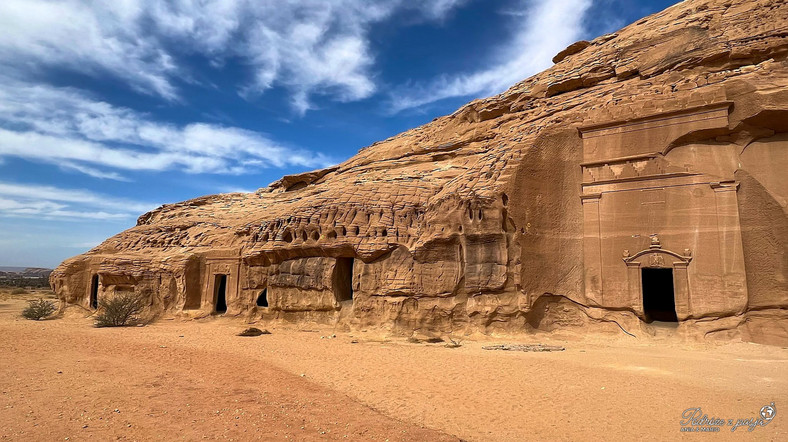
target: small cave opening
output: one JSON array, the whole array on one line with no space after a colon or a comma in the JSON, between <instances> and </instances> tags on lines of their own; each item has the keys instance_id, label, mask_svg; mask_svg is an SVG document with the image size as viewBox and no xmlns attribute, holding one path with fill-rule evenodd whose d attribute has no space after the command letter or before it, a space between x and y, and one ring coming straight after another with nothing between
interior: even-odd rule
<instances>
[{"instance_id":1,"label":"small cave opening","mask_svg":"<svg viewBox=\"0 0 788 442\"><path fill-rule=\"evenodd\" d=\"M227 274L219 274L215 276L214 286L215 288L215 313L225 313L227 310L226 296L227 280Z\"/></svg>"},{"instance_id":2,"label":"small cave opening","mask_svg":"<svg viewBox=\"0 0 788 442\"><path fill-rule=\"evenodd\" d=\"M98 309L98 295L99 277L97 274L92 276L90 292L90 308L94 309Z\"/></svg>"},{"instance_id":3,"label":"small cave opening","mask_svg":"<svg viewBox=\"0 0 788 442\"><path fill-rule=\"evenodd\" d=\"M353 299L353 276L354 258L337 258L333 274L332 281L334 290L335 298L337 302L349 301Z\"/></svg>"},{"instance_id":4,"label":"small cave opening","mask_svg":"<svg viewBox=\"0 0 788 442\"><path fill-rule=\"evenodd\" d=\"M256 300L256 305L259 307L267 307L269 306L267 296L267 287L260 292L260 293Z\"/></svg>"},{"instance_id":5,"label":"small cave opening","mask_svg":"<svg viewBox=\"0 0 788 442\"><path fill-rule=\"evenodd\" d=\"M675 299L673 277L673 269L669 268L642 268L642 275L643 306L646 322L650 323L654 321L667 322L678 322L675 306Z\"/></svg>"},{"instance_id":6,"label":"small cave opening","mask_svg":"<svg viewBox=\"0 0 788 442\"><path fill-rule=\"evenodd\" d=\"M293 240L293 238L291 233L288 229L283 235L282 240L288 243L291 243Z\"/></svg>"}]
</instances>

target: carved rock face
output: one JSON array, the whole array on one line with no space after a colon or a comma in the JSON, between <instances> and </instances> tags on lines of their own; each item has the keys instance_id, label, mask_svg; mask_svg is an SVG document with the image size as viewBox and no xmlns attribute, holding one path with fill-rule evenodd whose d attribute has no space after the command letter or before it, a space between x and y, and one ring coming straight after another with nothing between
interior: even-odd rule
<instances>
[{"instance_id":1,"label":"carved rock face","mask_svg":"<svg viewBox=\"0 0 788 442\"><path fill-rule=\"evenodd\" d=\"M681 3L609 35L571 46L556 57L557 64L496 96L470 103L451 115L367 147L337 167L286 177L252 194L220 194L164 206L140 217L136 226L113 237L87 253L67 260L51 275L53 287L63 300L89 307L91 293L107 297L119 289L147 294L152 312L192 316L213 313L220 298L227 302L227 314L296 321L323 321L349 327L379 326L407 334L416 329L442 333L523 331L533 328L577 327L612 321L634 324L649 318L642 270L650 268L670 269L670 288L653 296L672 297L674 314L687 328L706 334L697 319L726 317L727 336L774 343L788 341L788 178L784 171L788 168L788 35L778 27L788 21L788 5L775 1L692 1ZM266 290L267 308L255 304L262 290Z\"/></svg>"}]
</instances>

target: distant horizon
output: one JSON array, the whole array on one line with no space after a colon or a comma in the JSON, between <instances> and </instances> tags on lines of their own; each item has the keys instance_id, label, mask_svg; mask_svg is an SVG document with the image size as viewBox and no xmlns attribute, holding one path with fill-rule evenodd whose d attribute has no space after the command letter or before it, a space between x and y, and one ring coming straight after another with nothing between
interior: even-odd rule
<instances>
[{"instance_id":1,"label":"distant horizon","mask_svg":"<svg viewBox=\"0 0 788 442\"><path fill-rule=\"evenodd\" d=\"M29 266L4 266L0 265L0 272L10 272L22 270L33 269L54 270L54 268L52 267Z\"/></svg>"}]
</instances>

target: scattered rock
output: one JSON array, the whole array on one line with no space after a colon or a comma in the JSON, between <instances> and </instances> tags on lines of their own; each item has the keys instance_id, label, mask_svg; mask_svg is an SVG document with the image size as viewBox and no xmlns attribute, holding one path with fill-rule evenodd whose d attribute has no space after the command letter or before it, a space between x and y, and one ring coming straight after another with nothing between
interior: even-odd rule
<instances>
[{"instance_id":1,"label":"scattered rock","mask_svg":"<svg viewBox=\"0 0 788 442\"><path fill-rule=\"evenodd\" d=\"M263 335L267 334L271 334L268 330L264 329L260 329L253 327L249 327L238 334L237 336L251 337Z\"/></svg>"},{"instance_id":2,"label":"scattered rock","mask_svg":"<svg viewBox=\"0 0 788 442\"><path fill-rule=\"evenodd\" d=\"M520 351L527 352L543 352L564 351L566 347L553 345L537 344L498 344L500 345L483 346L482 348L486 350Z\"/></svg>"},{"instance_id":3,"label":"scattered rock","mask_svg":"<svg viewBox=\"0 0 788 442\"><path fill-rule=\"evenodd\" d=\"M462 342L458 340L452 339L450 337L449 342L448 341L445 345L446 348L458 348L462 346Z\"/></svg>"}]
</instances>

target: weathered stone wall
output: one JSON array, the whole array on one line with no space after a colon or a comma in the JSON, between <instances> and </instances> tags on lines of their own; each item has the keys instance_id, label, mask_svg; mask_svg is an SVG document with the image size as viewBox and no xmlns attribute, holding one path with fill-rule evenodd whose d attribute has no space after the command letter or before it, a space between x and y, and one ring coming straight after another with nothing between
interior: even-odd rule
<instances>
[{"instance_id":1,"label":"weathered stone wall","mask_svg":"<svg viewBox=\"0 0 788 442\"><path fill-rule=\"evenodd\" d=\"M84 255L67 260L51 275L52 287L65 302L89 308L93 275L99 275L99 297L130 289L149 298L151 313L198 317L214 313L220 290L217 275L225 275L226 315L274 321L316 321L348 328L382 327L400 333L513 333L604 324L638 330L644 318L641 268L672 268L679 329L691 335L788 343L788 155L788 34L780 25L788 21L788 5L783 1L687 0L609 35L570 46L555 58L555 65L496 96L470 103L455 113L362 149L356 156L332 168L284 177L255 193L214 195L164 206L140 217L137 226L113 237ZM265 290L268 307L254 303Z\"/></svg>"}]
</instances>

